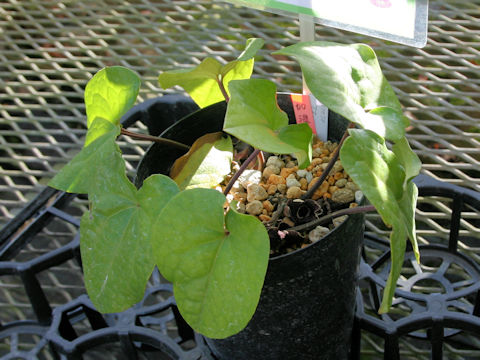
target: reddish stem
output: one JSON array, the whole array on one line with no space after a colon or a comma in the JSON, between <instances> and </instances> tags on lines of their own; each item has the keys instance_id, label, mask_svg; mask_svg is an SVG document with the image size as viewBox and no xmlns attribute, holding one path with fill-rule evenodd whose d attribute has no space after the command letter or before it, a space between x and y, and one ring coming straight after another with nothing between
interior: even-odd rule
<instances>
[{"instance_id":1,"label":"reddish stem","mask_svg":"<svg viewBox=\"0 0 480 360\"><path fill-rule=\"evenodd\" d=\"M290 231L300 231L307 230L316 226L318 226L327 222L334 218L346 215L361 213L366 212L371 212L376 210L373 205L368 205L364 206L359 206L351 208L344 209L333 212L322 217L307 223L287 229Z\"/></svg>"},{"instance_id":2,"label":"reddish stem","mask_svg":"<svg viewBox=\"0 0 480 360\"><path fill-rule=\"evenodd\" d=\"M227 195L230 191L236 181L239 177L244 171L247 167L249 163L255 159L260 152L261 151L257 149L256 148L244 162L241 166L240 168L234 175L227 185L224 191L224 195Z\"/></svg>"},{"instance_id":3,"label":"reddish stem","mask_svg":"<svg viewBox=\"0 0 480 360\"><path fill-rule=\"evenodd\" d=\"M347 129L343 135L328 164L326 168L322 173L319 179L315 183L302 197L302 199L307 199L311 198L328 176L339 156L339 152L342 145L345 140L348 136L348 129L353 128L355 125L351 122Z\"/></svg>"},{"instance_id":4,"label":"reddish stem","mask_svg":"<svg viewBox=\"0 0 480 360\"><path fill-rule=\"evenodd\" d=\"M217 83L219 86L221 92L224 97L226 102L228 103L230 99L223 83L223 80L220 75L218 78L217 76Z\"/></svg>"},{"instance_id":5,"label":"reddish stem","mask_svg":"<svg viewBox=\"0 0 480 360\"><path fill-rule=\"evenodd\" d=\"M190 146L184 144L170 139L162 138L148 135L144 134L135 133L127 130L123 128L121 128L121 134L136 139L150 141L167 144L188 151L190 148Z\"/></svg>"}]
</instances>

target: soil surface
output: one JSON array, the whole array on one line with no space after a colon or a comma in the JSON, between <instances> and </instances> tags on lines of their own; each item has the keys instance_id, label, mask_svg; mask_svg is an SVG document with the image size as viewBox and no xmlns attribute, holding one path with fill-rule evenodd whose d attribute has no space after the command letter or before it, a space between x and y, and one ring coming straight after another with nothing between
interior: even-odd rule
<instances>
[{"instance_id":1,"label":"soil surface","mask_svg":"<svg viewBox=\"0 0 480 360\"><path fill-rule=\"evenodd\" d=\"M355 200L358 188L344 170L340 160L336 161L332 169L326 178L310 199L303 199L304 195L320 178L338 145L329 141L325 142L317 140L313 146L313 159L310 165L305 169L299 169L296 159L288 155L267 155L265 161L257 161L253 168L247 169L236 182L227 198L237 201L237 210L242 213L246 213L255 216L266 225L271 243L271 257L291 252L304 247L320 239L345 220L346 216L339 217L322 224L310 226L304 229L294 229L302 225L320 219L326 215L341 209L358 206ZM248 149L236 154L239 162L248 155ZM239 165L234 165L234 173L239 169Z\"/></svg>"}]
</instances>

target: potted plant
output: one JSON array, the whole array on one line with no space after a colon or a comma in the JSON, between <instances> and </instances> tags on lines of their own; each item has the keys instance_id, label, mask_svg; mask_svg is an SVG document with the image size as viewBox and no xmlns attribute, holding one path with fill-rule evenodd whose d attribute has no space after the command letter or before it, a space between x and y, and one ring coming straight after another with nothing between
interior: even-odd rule
<instances>
[{"instance_id":1,"label":"potted plant","mask_svg":"<svg viewBox=\"0 0 480 360\"><path fill-rule=\"evenodd\" d=\"M392 89L382 74L375 52L364 44L344 45L327 42L298 43L275 53L294 57L300 64L307 85L312 94L331 110L351 122L334 150L332 146L316 178L308 180L307 191L275 204L269 216L260 211L259 217L242 213L256 213L241 206L243 198L234 190L247 185L246 196L257 202L255 192L269 192L268 183L258 186L259 180L249 181L248 176L259 173L246 168L263 153L283 154L283 159L272 157L270 168L282 161L296 170L309 169L314 151L312 131L307 124L290 124L287 115L278 107L275 83L261 79L251 79L253 58L264 42L258 39L249 39L245 50L237 59L222 66L217 60L206 58L197 68L160 74L159 81L163 87L182 86L202 109L204 114L176 124L159 139L162 157L179 159L166 165L165 174L154 174L145 179L138 190L127 178L123 159L115 140L121 133L132 135L120 127L120 118L135 102L140 84L138 76L130 70L120 67L109 67L98 72L87 85L85 92L88 131L83 149L50 182L51 186L65 191L89 194L90 209L81 219L81 250L87 293L100 312L117 312L125 310L142 298L148 280L155 266L173 283L176 300L182 315L194 330L210 338L227 340L209 341L218 356L233 359L230 340L246 334L244 342L252 351L240 354L238 358L278 358L278 349L290 346L274 332L283 333L282 324L266 330L251 324L244 330L252 317L282 317L270 310L254 316L261 292L273 291L273 303L283 303L282 297L292 297L292 290L282 293L282 282L271 273L283 271L287 274L294 268L305 270L307 281L297 293L309 294L310 289L322 289L312 258L329 274L336 274L326 286L329 299L321 302L317 295L305 309L320 307L325 317L342 297L349 295L350 314L330 321L345 322L346 329L332 335L348 343L348 329L353 315L355 270L358 265L362 220L360 213L376 209L386 224L392 227L391 243L392 267L379 311L388 312L402 264L408 237L418 257L414 219L417 191L412 179L419 173L420 163L404 137L408 122ZM325 199L323 206L330 207L326 196L311 200L339 164L338 155L346 178L354 181L372 205L343 209L319 216L318 203ZM342 224L332 231L340 239L325 237L309 245L308 234L322 222L344 214L351 214L344 223L354 223L355 231ZM290 236L308 239L299 249L284 255L275 254L269 265L271 242L290 240ZM278 217L298 210L298 205L314 217L292 228L278 227ZM301 346L313 347L314 354L306 350L306 359L345 355L334 338L331 352L313 343L309 336ZM284 270L270 270L277 267L275 259L291 259L296 253L297 259ZM294 352L285 351L282 358L292 358L301 339L289 338ZM331 332L328 326L320 334L308 329L320 343L328 344L330 340L317 338ZM232 170L233 154L249 156ZM189 132L187 144L178 141L175 132ZM306 324L293 316L291 327L297 331ZM215 123L206 135L200 128L209 122ZM272 338L281 343L267 355ZM314 326L322 329L322 319L312 318ZM353 247L352 256L343 251L349 242ZM274 285L263 284L266 275L272 278ZM232 140L242 140L235 151ZM265 168L260 178L270 177ZM248 155L248 147L240 144L250 145L254 150ZM287 188L276 186L276 194ZM207 119L220 113L221 119ZM344 240L349 234L358 240ZM328 252L338 245L337 253ZM305 275L293 275L293 281ZM262 349L263 337L268 346Z\"/></svg>"}]
</instances>

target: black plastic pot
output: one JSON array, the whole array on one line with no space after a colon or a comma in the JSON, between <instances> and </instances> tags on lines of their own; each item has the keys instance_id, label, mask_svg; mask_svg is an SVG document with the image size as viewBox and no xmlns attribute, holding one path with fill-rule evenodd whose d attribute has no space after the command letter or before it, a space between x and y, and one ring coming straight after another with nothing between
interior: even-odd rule
<instances>
[{"instance_id":1,"label":"black plastic pot","mask_svg":"<svg viewBox=\"0 0 480 360\"><path fill-rule=\"evenodd\" d=\"M266 277L259 304L253 318L245 329L238 334L226 339L206 339L208 345L217 358L224 360L291 359L348 359L355 304L355 291L363 236L364 220L362 214L352 215L343 223L321 240L303 249L270 259ZM206 133L221 131L226 107L226 103L218 103L187 116L163 132L161 136L179 141L186 144L192 144L196 138ZM136 185L140 186L144 178L155 173L167 173L173 162L183 152L161 144L155 144L150 147L138 167ZM347 121L332 113L329 117L329 139L339 140L347 125ZM293 122L293 108L288 96L279 95L279 104Z\"/></svg>"}]
</instances>

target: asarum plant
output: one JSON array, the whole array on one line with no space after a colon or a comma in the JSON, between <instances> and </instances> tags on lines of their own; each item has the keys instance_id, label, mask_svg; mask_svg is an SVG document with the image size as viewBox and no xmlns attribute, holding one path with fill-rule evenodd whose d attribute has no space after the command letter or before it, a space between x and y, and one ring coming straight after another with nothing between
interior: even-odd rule
<instances>
[{"instance_id":1,"label":"asarum plant","mask_svg":"<svg viewBox=\"0 0 480 360\"><path fill-rule=\"evenodd\" d=\"M181 85L201 108L226 99L228 104L222 133L204 135L175 163L170 177L159 174L148 177L139 190L127 179L125 163L115 139L122 133L130 134L120 126L120 118L136 101L140 85L140 78L130 70L117 66L103 68L87 84L85 95L88 131L83 149L48 184L63 191L88 194L91 209L80 219L81 251L87 292L98 310L106 313L123 311L142 299L148 279L156 265L165 278L173 283L175 297L182 316L197 331L211 338L225 338L243 330L253 315L258 303L269 259L270 245L266 228L257 218L237 212L225 195L214 189L230 173L233 153L232 136L254 147L253 157L260 151L278 154L294 154L301 169L307 167L312 159L312 131L307 124L289 125L287 116L276 104L276 85L268 80L250 78L256 52L264 45L261 39L248 39L245 51L234 61L221 65L216 59L208 58L194 69L166 72L159 76L159 84L165 88ZM328 42L304 42L282 49L274 54L293 57L299 62L308 88L319 101L354 124L347 129L339 155L343 167L392 230L390 239L392 264L380 311L387 312L391 305L396 282L400 273L408 237L419 260L415 231L414 213L418 191L412 180L419 172L421 165L405 138L405 129L409 123L393 90L383 75L374 51L365 44L344 45ZM188 147L174 142L173 146Z\"/></svg>"}]
</instances>

